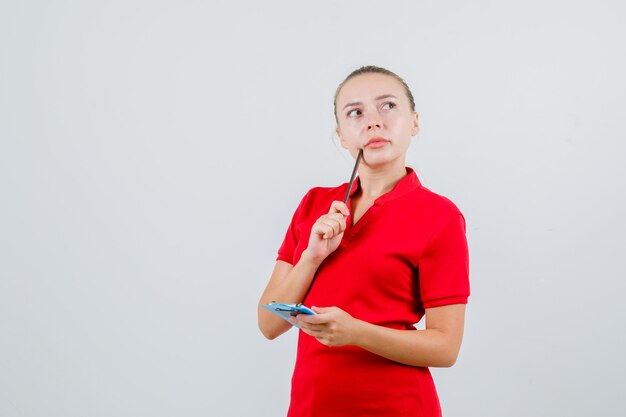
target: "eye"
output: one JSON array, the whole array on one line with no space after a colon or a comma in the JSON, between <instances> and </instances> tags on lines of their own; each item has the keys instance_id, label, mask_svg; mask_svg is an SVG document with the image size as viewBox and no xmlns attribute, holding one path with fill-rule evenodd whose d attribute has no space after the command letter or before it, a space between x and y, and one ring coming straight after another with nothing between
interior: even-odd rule
<instances>
[{"instance_id":1,"label":"eye","mask_svg":"<svg viewBox=\"0 0 626 417\"><path fill-rule=\"evenodd\" d=\"M347 114L347 116L351 118L356 117L361 115L362 113L360 109L352 109L354 110L350 110Z\"/></svg>"},{"instance_id":2,"label":"eye","mask_svg":"<svg viewBox=\"0 0 626 417\"><path fill-rule=\"evenodd\" d=\"M392 102L387 102L383 104L382 108L385 109L392 109L396 107L396 104Z\"/></svg>"}]
</instances>

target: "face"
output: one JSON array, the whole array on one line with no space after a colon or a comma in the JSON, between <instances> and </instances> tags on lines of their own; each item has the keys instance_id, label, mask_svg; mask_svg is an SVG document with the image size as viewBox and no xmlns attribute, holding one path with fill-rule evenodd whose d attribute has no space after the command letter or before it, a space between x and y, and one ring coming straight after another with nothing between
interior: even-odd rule
<instances>
[{"instance_id":1,"label":"face","mask_svg":"<svg viewBox=\"0 0 626 417\"><path fill-rule=\"evenodd\" d=\"M337 132L341 143L356 159L359 149L363 148L364 156L363 161L371 167L397 163L404 165L405 156L412 136L416 135L419 130L417 113L413 112L403 86L400 82L391 76L376 73L360 74L346 82L341 89L337 97L337 115L338 123Z\"/></svg>"}]
</instances>

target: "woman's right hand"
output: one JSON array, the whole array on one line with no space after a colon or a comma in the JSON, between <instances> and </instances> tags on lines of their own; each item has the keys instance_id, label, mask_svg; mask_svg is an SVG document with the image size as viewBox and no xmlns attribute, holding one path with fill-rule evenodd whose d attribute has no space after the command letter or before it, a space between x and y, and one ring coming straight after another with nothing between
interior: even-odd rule
<instances>
[{"instance_id":1,"label":"woman's right hand","mask_svg":"<svg viewBox=\"0 0 626 417\"><path fill-rule=\"evenodd\" d=\"M308 246L305 252L315 263L320 264L329 255L338 248L346 228L346 220L349 215L349 210L346 204L341 201L333 201L330 208L329 213L322 216L314 223L311 232Z\"/></svg>"}]
</instances>

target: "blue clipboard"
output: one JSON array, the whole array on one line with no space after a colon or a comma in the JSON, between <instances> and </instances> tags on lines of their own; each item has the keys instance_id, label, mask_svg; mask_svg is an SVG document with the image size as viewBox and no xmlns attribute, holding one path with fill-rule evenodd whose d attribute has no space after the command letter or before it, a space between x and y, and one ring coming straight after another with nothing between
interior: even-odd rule
<instances>
[{"instance_id":1,"label":"blue clipboard","mask_svg":"<svg viewBox=\"0 0 626 417\"><path fill-rule=\"evenodd\" d=\"M294 324L289 321L290 317L295 316L299 314L307 314L312 315L316 313L309 308L301 304L289 304L273 302L269 304L263 304L262 307L268 310L282 318L291 324L295 327L301 327Z\"/></svg>"}]
</instances>

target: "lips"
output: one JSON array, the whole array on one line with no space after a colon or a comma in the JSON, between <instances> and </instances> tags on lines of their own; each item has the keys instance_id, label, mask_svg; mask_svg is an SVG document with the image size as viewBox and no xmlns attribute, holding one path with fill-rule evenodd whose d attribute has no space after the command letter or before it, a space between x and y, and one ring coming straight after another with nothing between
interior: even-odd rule
<instances>
[{"instance_id":1,"label":"lips","mask_svg":"<svg viewBox=\"0 0 626 417\"><path fill-rule=\"evenodd\" d=\"M381 137L376 137L371 139L366 143L365 147L374 148L378 148L384 146L390 141L386 139Z\"/></svg>"}]
</instances>

